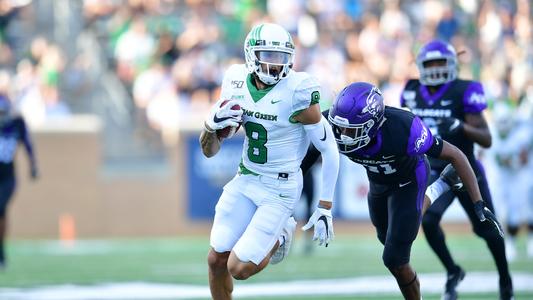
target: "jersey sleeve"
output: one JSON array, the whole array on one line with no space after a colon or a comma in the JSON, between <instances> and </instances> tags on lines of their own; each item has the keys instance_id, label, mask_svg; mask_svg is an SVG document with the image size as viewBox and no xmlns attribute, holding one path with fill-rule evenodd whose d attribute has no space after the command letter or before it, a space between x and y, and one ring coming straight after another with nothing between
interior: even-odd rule
<instances>
[{"instance_id":1,"label":"jersey sleeve","mask_svg":"<svg viewBox=\"0 0 533 300\"><path fill-rule=\"evenodd\" d=\"M431 132L427 126L423 122L419 117L415 116L412 121L408 140L407 149L407 155L412 156L424 154L435 144L435 140Z\"/></svg>"},{"instance_id":2,"label":"jersey sleeve","mask_svg":"<svg viewBox=\"0 0 533 300\"><path fill-rule=\"evenodd\" d=\"M320 99L320 86L319 82L315 78L311 76L307 76L296 86L293 97L292 102L292 114L294 115L307 108L313 104L319 103Z\"/></svg>"},{"instance_id":3,"label":"jersey sleeve","mask_svg":"<svg viewBox=\"0 0 533 300\"><path fill-rule=\"evenodd\" d=\"M221 84L221 88L220 99L223 99L230 100L232 95L231 94L231 82L235 76L233 74L238 71L239 65L232 65L225 71L224 76Z\"/></svg>"},{"instance_id":4,"label":"jersey sleeve","mask_svg":"<svg viewBox=\"0 0 533 300\"><path fill-rule=\"evenodd\" d=\"M400 106L410 108L407 102L410 101L414 101L416 96L416 91L414 87L416 80L412 79L406 83L402 92L400 95Z\"/></svg>"},{"instance_id":5,"label":"jersey sleeve","mask_svg":"<svg viewBox=\"0 0 533 300\"><path fill-rule=\"evenodd\" d=\"M475 81L471 81L466 88L463 97L464 112L467 113L473 113L471 114L479 113L487 108L487 104L484 92L483 87L480 82Z\"/></svg>"}]
</instances>

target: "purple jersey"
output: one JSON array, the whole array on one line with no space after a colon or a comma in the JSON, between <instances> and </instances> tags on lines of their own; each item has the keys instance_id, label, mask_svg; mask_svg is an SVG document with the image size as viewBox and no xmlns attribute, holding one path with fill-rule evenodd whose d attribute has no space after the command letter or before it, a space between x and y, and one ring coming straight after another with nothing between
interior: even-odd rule
<instances>
[{"instance_id":1,"label":"purple jersey","mask_svg":"<svg viewBox=\"0 0 533 300\"><path fill-rule=\"evenodd\" d=\"M391 107L385 107L385 114L386 121L382 125L373 141L368 146L353 152L345 154L349 159L364 166L366 168L369 180L380 183L394 183L407 180L414 176L417 165L426 153L434 157L438 157L442 149L442 142L434 137L429 129L420 119L407 111Z\"/></svg>"},{"instance_id":2,"label":"purple jersey","mask_svg":"<svg viewBox=\"0 0 533 300\"><path fill-rule=\"evenodd\" d=\"M415 115L419 116L430 129L434 135L438 136L456 146L472 161L474 160L473 146L473 142L465 136L463 132L452 135L448 135L439 132L438 127L439 122L446 118L452 117L460 120L464 122L466 114L480 114L487 106L482 85L478 81L473 81L457 79L440 86L436 92L431 94L426 86L422 85L418 80L409 80L406 85L401 95L401 105L410 109ZM438 168L447 164L447 162L430 160L432 167Z\"/></svg>"},{"instance_id":3,"label":"purple jersey","mask_svg":"<svg viewBox=\"0 0 533 300\"><path fill-rule=\"evenodd\" d=\"M352 152L342 153L353 161L365 167L370 181L382 184L395 184L408 181L418 176L417 171L424 162L426 154L432 157L439 157L443 146L442 140L432 135L430 130L419 118L408 111L401 109L385 106L384 114L385 120L374 139L365 147ZM302 162L301 169L305 174L321 155L312 145ZM330 111L325 111L322 115L327 116Z\"/></svg>"}]
</instances>

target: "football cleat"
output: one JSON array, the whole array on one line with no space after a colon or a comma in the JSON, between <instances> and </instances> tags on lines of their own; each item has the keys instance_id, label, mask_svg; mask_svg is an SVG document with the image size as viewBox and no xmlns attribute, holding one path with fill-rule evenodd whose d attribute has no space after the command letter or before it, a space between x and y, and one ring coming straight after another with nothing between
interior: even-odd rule
<instances>
[{"instance_id":1,"label":"football cleat","mask_svg":"<svg viewBox=\"0 0 533 300\"><path fill-rule=\"evenodd\" d=\"M454 300L458 299L458 295L456 289L459 283L464 279L465 275L465 273L463 269L459 266L457 266L457 270L456 271L452 273L448 273L447 278L447 280L445 286L445 292L442 297L442 300Z\"/></svg>"},{"instance_id":2,"label":"football cleat","mask_svg":"<svg viewBox=\"0 0 533 300\"><path fill-rule=\"evenodd\" d=\"M457 174L455 168L451 165L453 164L448 164L443 170L440 174L440 178L447 184L448 184L453 191L463 190L463 183Z\"/></svg>"},{"instance_id":3,"label":"football cleat","mask_svg":"<svg viewBox=\"0 0 533 300\"><path fill-rule=\"evenodd\" d=\"M281 233L282 242L280 244L278 248L270 258L270 264L277 264L283 260L289 253L297 222L295 220L292 216L287 220L287 222Z\"/></svg>"}]
</instances>

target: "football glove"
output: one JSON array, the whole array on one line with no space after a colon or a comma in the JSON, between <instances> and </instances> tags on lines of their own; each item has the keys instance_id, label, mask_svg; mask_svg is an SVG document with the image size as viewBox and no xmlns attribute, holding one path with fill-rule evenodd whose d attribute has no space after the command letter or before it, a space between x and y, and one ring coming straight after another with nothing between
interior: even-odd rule
<instances>
[{"instance_id":1,"label":"football glove","mask_svg":"<svg viewBox=\"0 0 533 300\"><path fill-rule=\"evenodd\" d=\"M459 132L463 131L463 122L460 120L456 118L451 117L447 117L441 119L437 122L439 134L442 135L454 135L458 133Z\"/></svg>"},{"instance_id":2,"label":"football glove","mask_svg":"<svg viewBox=\"0 0 533 300\"><path fill-rule=\"evenodd\" d=\"M328 209L317 207L317 208L312 215L306 224L301 229L305 231L309 229L314 226L314 230L313 241L318 240L320 246L324 244L326 248L330 242L334 237L334 233L332 219L332 214L330 209Z\"/></svg>"},{"instance_id":3,"label":"football glove","mask_svg":"<svg viewBox=\"0 0 533 300\"><path fill-rule=\"evenodd\" d=\"M228 127L228 126L237 127L242 117L242 110L238 110L230 109L235 105L239 103L235 100L231 100L221 107L221 105L224 100L220 99L213 106L207 119L205 123L207 131L211 132Z\"/></svg>"},{"instance_id":4,"label":"football glove","mask_svg":"<svg viewBox=\"0 0 533 300\"><path fill-rule=\"evenodd\" d=\"M452 164L448 164L443 170L440 174L439 176L445 183L449 185L451 190L454 191L463 191L464 189L464 185L462 181L455 171L455 169Z\"/></svg>"},{"instance_id":5,"label":"football glove","mask_svg":"<svg viewBox=\"0 0 533 300\"><path fill-rule=\"evenodd\" d=\"M490 209L486 207L484 200L480 200L474 203L474 210L479 220L482 222L488 221L489 222L493 225L498 232L499 235L503 238L504 236L504 232L502 227L498 221L495 216L490 210Z\"/></svg>"}]
</instances>

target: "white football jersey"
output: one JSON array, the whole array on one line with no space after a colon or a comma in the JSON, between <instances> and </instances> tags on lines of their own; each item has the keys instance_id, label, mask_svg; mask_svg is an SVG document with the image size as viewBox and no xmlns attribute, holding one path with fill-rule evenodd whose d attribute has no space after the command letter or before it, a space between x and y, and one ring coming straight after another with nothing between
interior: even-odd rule
<instances>
[{"instance_id":1,"label":"white football jersey","mask_svg":"<svg viewBox=\"0 0 533 300\"><path fill-rule=\"evenodd\" d=\"M257 174L275 176L279 173L293 173L299 170L301 162L307 151L309 145L309 141L302 124L291 119L292 116L320 100L320 87L318 81L307 73L290 71L289 75L267 90L259 90L251 83L251 79L245 65L232 65L226 72L222 85L221 98L230 100L234 99L238 101L243 111L243 125L246 136L243 146L242 159L242 164L247 170Z\"/></svg>"}]
</instances>

